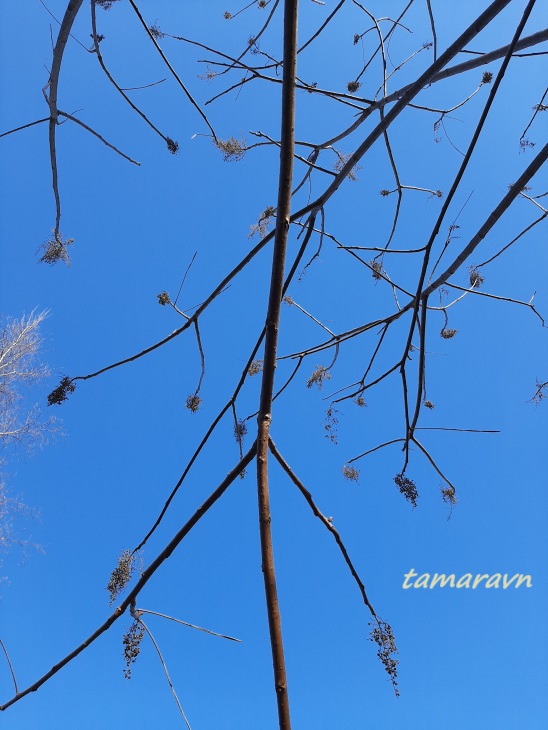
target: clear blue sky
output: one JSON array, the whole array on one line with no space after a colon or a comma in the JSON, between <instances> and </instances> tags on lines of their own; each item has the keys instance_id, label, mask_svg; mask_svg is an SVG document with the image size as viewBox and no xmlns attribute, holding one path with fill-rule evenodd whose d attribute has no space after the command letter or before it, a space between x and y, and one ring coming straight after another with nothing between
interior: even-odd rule
<instances>
[{"instance_id":1,"label":"clear blue sky","mask_svg":"<svg viewBox=\"0 0 548 730\"><path fill-rule=\"evenodd\" d=\"M276 464L272 465L273 530L294 728L394 730L541 729L548 715L546 607L548 598L546 470L547 405L530 403L537 379L548 380L546 331L527 307L470 295L449 311L456 338L440 339L443 315L432 316L427 343L427 395L436 407L421 414L421 426L500 430L499 435L425 431L421 439L457 488L459 501L450 520L439 490L441 479L415 448L408 472L420 491L416 510L400 495L392 479L403 467L397 444L359 461L359 483L344 481L341 466L359 453L403 434L401 386L396 375L366 394L367 409L347 401L339 406L338 446L324 438L328 395L361 377L377 341L376 333L347 345L322 392L305 386L314 368L331 361L331 353L310 356L274 410L272 435L280 450L340 532L378 613L392 625L400 652L398 700L368 638L368 612L332 538ZM203 122L173 81L131 94L161 130L181 144L177 156L130 110L105 78L94 57L72 40L68 44L61 76L59 108L78 117L142 164L136 168L69 121L57 130L63 235L74 238L71 267L39 265L37 251L55 224L46 124L1 139L0 309L9 316L47 308L43 357L54 374L32 397L43 402L62 374L85 375L153 344L183 323L174 311L159 306L155 295L166 289L174 298L194 252L198 252L178 302L183 309L199 304L250 248L249 227L276 198L277 152L268 146L251 151L238 163L224 163ZM20 523L21 536L44 549L14 550L2 560L0 592L0 636L7 646L20 688L26 687L90 634L110 613L106 583L121 551L135 546L146 533L214 416L229 398L263 323L269 280L269 247L200 319L206 362L202 409L193 415L184 407L199 378L200 360L191 331L143 359L84 383L55 414L62 418L64 435L43 450L11 456L4 469L11 491L40 512L38 519ZM142 592L137 605L240 638L241 645L148 617L193 730L277 728L259 549L253 466L244 480L237 480ZM123 678L122 636L130 621L126 617L38 691L7 710L1 719L6 730L183 727L151 643L145 640L130 682ZM519 139L546 87L544 55L513 60L445 226L451 223L470 195L453 248L465 245L536 152L520 153ZM42 92L58 27L37 0L2 5L0 133L48 115ZM344 331L395 309L391 290L326 240L318 261L288 291L295 301L334 331ZM348 245L384 245L396 199L378 194L395 183L381 141L363 159L358 182L346 182L326 208L326 230ZM434 115L412 109L399 118L390 133L402 183L446 192L462 158L445 138L434 142ZM229 23L222 18L228 3L174 2L141 2L146 21L236 56L265 17L256 7ZM169 76L125 2L97 14L104 58L122 86L141 86ZM239 459L230 417L225 417L142 556L149 563ZM485 270L484 292L534 303L548 317L546 230L539 226ZM363 52L351 40L370 26L355 5L340 13L328 35L301 55L299 76L342 93L361 66ZM279 87L255 82L205 108L220 138L250 136L249 129L279 137ZM533 588L403 589L404 574L421 573L530 574ZM298 96L297 139L321 141L352 123L354 110L303 93ZM421 192L406 191L395 249L424 245L442 202ZM229 75L208 83L198 78L213 55L166 39L160 42L200 104L229 85ZM432 38L425 3L417 1L409 14L388 48L395 66ZM489 235L468 265L488 259L540 214L522 198ZM441 52L488 2L433 3ZM322 342L325 334L295 308L283 308L280 347L281 355ZM446 108L458 104L478 86L483 68L423 91L416 103ZM489 92L488 85L445 123L453 144L465 149ZM509 42L526 3L516 1L469 47L485 52ZM305 40L334 6L302 0L300 39ZM390 92L414 79L433 58L425 50L389 81ZM385 261L386 270L403 286L412 286L417 265L401 258ZM406 327L398 327L387 341L376 375L400 356ZM237 405L240 418L256 411L259 378L250 379ZM73 34L89 46L89 8L85 2ZM9 669L0 657L0 703L13 695ZM260 48L280 56L280 18ZM524 36L546 26L546 11L538 2ZM541 114L527 135L540 148L547 134ZM371 128L371 123L337 148L350 154ZM380 82L377 67L358 92L373 96ZM546 192L546 173L539 173L530 195ZM66 0L50 0L49 9L61 19ZM282 384L293 364L283 361L276 374ZM374 2L367 9L382 17L386 3ZM322 192L326 182L317 174L311 194ZM452 281L466 287L466 265ZM300 244L292 236L290 258Z\"/></svg>"}]
</instances>

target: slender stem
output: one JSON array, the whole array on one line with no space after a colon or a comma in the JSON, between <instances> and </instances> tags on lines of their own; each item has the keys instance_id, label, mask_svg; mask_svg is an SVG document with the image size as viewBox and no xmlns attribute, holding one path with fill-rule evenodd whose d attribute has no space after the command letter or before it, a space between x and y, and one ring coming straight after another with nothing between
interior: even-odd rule
<instances>
[{"instance_id":1,"label":"slender stem","mask_svg":"<svg viewBox=\"0 0 548 730\"><path fill-rule=\"evenodd\" d=\"M76 16L81 7L83 0L70 0L61 25L54 50L51 71L48 83L44 89L44 93L50 110L49 132L50 159L52 171L52 185L56 206L55 236L59 235L61 208L58 184L58 174L56 150L56 127L58 123L58 116L57 103L59 78L64 51ZM46 96L46 89L49 90Z\"/></svg>"},{"instance_id":2,"label":"slender stem","mask_svg":"<svg viewBox=\"0 0 548 730\"><path fill-rule=\"evenodd\" d=\"M187 521L148 567L143 572L140 578L124 600L104 622L86 639L77 647L65 656L40 678L24 690L17 692L11 699L0 706L0 713L30 693L34 692L81 653L111 627L125 612L130 607L134 605L137 597L146 584L158 569L171 555L186 536L203 517L253 459L256 453L256 442L246 454Z\"/></svg>"},{"instance_id":3,"label":"slender stem","mask_svg":"<svg viewBox=\"0 0 548 730\"><path fill-rule=\"evenodd\" d=\"M268 617L280 730L290 730L291 726L280 613L277 592L271 529L268 470L268 452L280 314L283 290L285 261L290 220L290 211L295 139L294 135L298 0L285 0L284 15L284 38L280 164L277 213L268 308L267 312L264 363L258 419L257 458L257 485L262 566Z\"/></svg>"},{"instance_id":4,"label":"slender stem","mask_svg":"<svg viewBox=\"0 0 548 730\"><path fill-rule=\"evenodd\" d=\"M5 654L6 658L11 674L14 685L15 693L18 694L18 687L14 671L11 662L9 655L5 646L2 640L0 638L0 645Z\"/></svg>"}]
</instances>

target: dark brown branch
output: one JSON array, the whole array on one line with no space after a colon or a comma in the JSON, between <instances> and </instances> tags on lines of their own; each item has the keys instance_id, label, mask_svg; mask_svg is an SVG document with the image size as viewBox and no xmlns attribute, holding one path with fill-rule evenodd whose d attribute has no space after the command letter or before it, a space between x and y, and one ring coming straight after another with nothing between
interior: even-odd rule
<instances>
[{"instance_id":1,"label":"dark brown branch","mask_svg":"<svg viewBox=\"0 0 548 730\"><path fill-rule=\"evenodd\" d=\"M445 284L448 280L460 267L480 244L516 198L548 158L548 143L538 154L502 199L467 245L444 272L431 284L423 291L422 296L425 300L437 289ZM319 352L360 334L378 325L385 324L390 324L415 307L418 299L414 298L398 312L382 320L376 320L339 334L334 338L301 352L290 354L280 359L299 357Z\"/></svg>"},{"instance_id":2,"label":"dark brown branch","mask_svg":"<svg viewBox=\"0 0 548 730\"><path fill-rule=\"evenodd\" d=\"M274 672L280 730L290 730L291 726L280 612L277 594L276 580L272 542L268 466L269 435L276 364L279 325L284 283L284 272L289 228L295 139L294 129L295 119L295 94L298 2L294 0L284 0L284 34L280 162L275 235L269 298L266 321L264 361L259 408L257 442L257 477L259 520L262 563Z\"/></svg>"},{"instance_id":3,"label":"dark brown branch","mask_svg":"<svg viewBox=\"0 0 548 730\"><path fill-rule=\"evenodd\" d=\"M223 292L229 283L274 237L274 232L271 232L255 246L223 280L198 308L192 317L187 320L184 325L179 328L166 337L132 356L116 362L92 373L82 376L75 376L72 380L87 380L98 376L110 370L138 359L152 352L178 336L190 327L197 320L199 316L211 303L215 299Z\"/></svg>"},{"instance_id":4,"label":"dark brown branch","mask_svg":"<svg viewBox=\"0 0 548 730\"><path fill-rule=\"evenodd\" d=\"M50 116L42 119L29 123L8 131L0 134L0 138L4 137L17 132L48 121L50 120Z\"/></svg>"},{"instance_id":5,"label":"dark brown branch","mask_svg":"<svg viewBox=\"0 0 548 730\"><path fill-rule=\"evenodd\" d=\"M437 465L433 458L422 444L413 436L412 441L419 448L426 457L434 469L438 474L453 491L454 493L456 490L455 486L451 482L442 472Z\"/></svg>"},{"instance_id":6,"label":"dark brown branch","mask_svg":"<svg viewBox=\"0 0 548 730\"><path fill-rule=\"evenodd\" d=\"M135 612L139 614L145 614L158 616L182 625L211 635L238 643L242 643L240 639L227 635L222 634L184 621L162 613L141 608L136 608Z\"/></svg>"},{"instance_id":7,"label":"dark brown branch","mask_svg":"<svg viewBox=\"0 0 548 730\"><path fill-rule=\"evenodd\" d=\"M427 313L428 311L426 301L422 302L421 319L419 330L420 338L419 351L418 380L416 402L414 412L410 426L410 434L413 433L419 417L425 391L426 349L426 333Z\"/></svg>"},{"instance_id":8,"label":"dark brown branch","mask_svg":"<svg viewBox=\"0 0 548 730\"><path fill-rule=\"evenodd\" d=\"M163 506L158 517L148 532L138 545L133 549L132 553L135 554L141 550L158 527L166 513L171 503L197 458L209 439L218 424L232 403L228 402L222 409L210 425L206 433L187 464L181 476L175 485Z\"/></svg>"},{"instance_id":9,"label":"dark brown branch","mask_svg":"<svg viewBox=\"0 0 548 730\"><path fill-rule=\"evenodd\" d=\"M351 156L341 170L338 176L313 205L317 207L324 204L331 198L354 167L388 127L426 85L431 84L436 76L459 52L463 47L485 27L508 5L511 0L495 0L418 79L403 90L399 99L386 115L384 119L366 138Z\"/></svg>"},{"instance_id":10,"label":"dark brown branch","mask_svg":"<svg viewBox=\"0 0 548 730\"><path fill-rule=\"evenodd\" d=\"M388 239L385 245L386 250L390 245L395 234L398 221L403 196L401 183L389 139L386 128L383 132L383 136L390 163L394 176L397 187L397 202L394 214L392 226ZM384 112L383 108L379 108L382 123L384 120Z\"/></svg>"},{"instance_id":11,"label":"dark brown branch","mask_svg":"<svg viewBox=\"0 0 548 730\"><path fill-rule=\"evenodd\" d=\"M477 265L477 268L480 268L490 263L499 256L522 237L524 235L535 226L547 217L548 213L543 214L524 229L515 237L499 251L494 255L485 261Z\"/></svg>"},{"instance_id":12,"label":"dark brown branch","mask_svg":"<svg viewBox=\"0 0 548 730\"><path fill-rule=\"evenodd\" d=\"M434 18L433 14L430 0L426 0L427 7L433 38L433 55L435 61L437 57L437 37Z\"/></svg>"},{"instance_id":13,"label":"dark brown branch","mask_svg":"<svg viewBox=\"0 0 548 730\"><path fill-rule=\"evenodd\" d=\"M121 87L121 90L125 92L126 91L140 90L147 89L165 82L167 78L164 78L158 81L143 85L134 87Z\"/></svg>"},{"instance_id":14,"label":"dark brown branch","mask_svg":"<svg viewBox=\"0 0 548 730\"><path fill-rule=\"evenodd\" d=\"M414 430L419 431L450 431L454 432L475 433L501 433L501 430L483 429L467 429L463 428L443 427L418 427Z\"/></svg>"},{"instance_id":15,"label":"dark brown branch","mask_svg":"<svg viewBox=\"0 0 548 730\"><path fill-rule=\"evenodd\" d=\"M111 74L106 65L103 58L100 47L100 38L97 33L96 16L96 0L92 0L91 5L92 38L94 45L94 50L101 68L111 83L121 95L127 103L150 127L165 142L169 150L171 140L158 129L151 121L130 99Z\"/></svg>"},{"instance_id":16,"label":"dark brown branch","mask_svg":"<svg viewBox=\"0 0 548 730\"><path fill-rule=\"evenodd\" d=\"M217 139L215 132L207 117L192 96L172 66L160 47L154 36L146 24L134 0L129 0L130 4L150 39L156 48L162 59L178 84L182 89L184 93L203 119L210 130L215 140Z\"/></svg>"},{"instance_id":17,"label":"dark brown branch","mask_svg":"<svg viewBox=\"0 0 548 730\"><path fill-rule=\"evenodd\" d=\"M205 359L201 339L198 323L198 320L195 320L194 323L196 338L200 356L201 364L201 371L199 380L197 388L195 392L198 393L201 387L202 383L205 373Z\"/></svg>"},{"instance_id":18,"label":"dark brown branch","mask_svg":"<svg viewBox=\"0 0 548 730\"><path fill-rule=\"evenodd\" d=\"M506 297L485 292L483 292L473 288L465 288L451 283L447 283L446 286L450 288L465 292L467 294L471 294L484 297L498 301L502 301L527 307L536 315L541 322L544 327L545 323L544 319L532 303L536 292L534 293L529 302L518 300L514 298Z\"/></svg>"},{"instance_id":19,"label":"dark brown branch","mask_svg":"<svg viewBox=\"0 0 548 730\"><path fill-rule=\"evenodd\" d=\"M132 606L130 610L133 619L142 626L149 637L159 657L167 681L178 707L179 711L183 718L188 729L191 730L191 727L185 714L182 707L170 677L167 666L158 644L147 625L142 619L139 612Z\"/></svg>"},{"instance_id":20,"label":"dark brown branch","mask_svg":"<svg viewBox=\"0 0 548 730\"><path fill-rule=\"evenodd\" d=\"M321 33L337 13L342 7L347 0L341 0L338 4L329 15L319 28L298 50L299 54L307 48Z\"/></svg>"},{"instance_id":21,"label":"dark brown branch","mask_svg":"<svg viewBox=\"0 0 548 730\"><path fill-rule=\"evenodd\" d=\"M18 687L13 667L6 648L4 643L0 638L0 644L3 650L6 657L14 685L15 693L18 694Z\"/></svg>"},{"instance_id":22,"label":"dark brown branch","mask_svg":"<svg viewBox=\"0 0 548 730\"><path fill-rule=\"evenodd\" d=\"M428 297L434 291L445 283L461 266L483 240L493 227L507 210L526 185L548 159L548 144L546 144L498 204L475 235L447 269L424 291L423 296Z\"/></svg>"},{"instance_id":23,"label":"dark brown branch","mask_svg":"<svg viewBox=\"0 0 548 730\"><path fill-rule=\"evenodd\" d=\"M144 571L134 587L123 602L119 605L104 623L100 626L84 641L56 664L38 680L24 690L18 693L7 702L0 706L0 712L5 710L28 694L37 690L46 682L81 653L112 626L125 612L129 607L135 604L136 599L146 584L162 564L168 559L185 537L224 493L232 483L253 459L256 453L256 444L255 442L243 459L231 470L223 481L209 496L149 566Z\"/></svg>"},{"instance_id":24,"label":"dark brown branch","mask_svg":"<svg viewBox=\"0 0 548 730\"><path fill-rule=\"evenodd\" d=\"M138 546L132 552L137 553L145 544L160 524L176 494L200 453L208 441L212 433L227 411L235 402L248 374L249 368L259 350L265 334L265 328L263 328L243 370L234 392L229 401L225 404L211 424L184 470L181 476L170 494L154 524ZM286 292L303 256L314 229L315 216L311 216L309 221L306 235L284 284L282 295ZM273 400L277 398L289 384L299 368L299 363L290 378L274 396Z\"/></svg>"},{"instance_id":25,"label":"dark brown branch","mask_svg":"<svg viewBox=\"0 0 548 730\"><path fill-rule=\"evenodd\" d=\"M442 206L440 213L433 228L426 247L414 301L412 317L407 339L402 357L402 379L406 391L405 376L405 368L409 353L421 303L423 307L423 329L421 333L421 342L419 378L415 411L411 422L408 415L408 405L406 401L406 433L408 439L412 438L412 432L419 416L423 387L424 343L423 338L426 319L428 294L421 294L426 277L432 249L448 209L457 191L472 156L488 115L509 63L514 50L536 0L529 0L497 75L465 155ZM408 451L408 441L406 441L406 454Z\"/></svg>"},{"instance_id":26,"label":"dark brown branch","mask_svg":"<svg viewBox=\"0 0 548 730\"><path fill-rule=\"evenodd\" d=\"M540 101L534 108L534 113L531 119L520 137L520 144L525 136L525 135L533 123L537 114L542 110L547 108L544 105L544 101L548 92L548 87L544 93Z\"/></svg>"},{"instance_id":27,"label":"dark brown branch","mask_svg":"<svg viewBox=\"0 0 548 730\"><path fill-rule=\"evenodd\" d=\"M405 438L401 437L401 438L392 439L362 453L351 459L347 461L347 464L350 464L374 452L392 444L397 443L405 442Z\"/></svg>"},{"instance_id":28,"label":"dark brown branch","mask_svg":"<svg viewBox=\"0 0 548 730\"><path fill-rule=\"evenodd\" d=\"M236 63L239 63L244 56L248 53L253 44L254 46L261 36L266 30L279 4L280 0L275 0L273 7L268 17L260 31L253 38L253 43L248 46L240 55L236 60ZM223 73L228 72L234 66L229 66Z\"/></svg>"},{"instance_id":29,"label":"dark brown branch","mask_svg":"<svg viewBox=\"0 0 548 730\"><path fill-rule=\"evenodd\" d=\"M90 127L77 118L58 109L58 114L70 120L79 125L88 131L102 142L108 147L113 150L125 159L134 164L140 167L140 163L119 150L119 149L110 143L106 140L98 133Z\"/></svg>"},{"instance_id":30,"label":"dark brown branch","mask_svg":"<svg viewBox=\"0 0 548 730\"><path fill-rule=\"evenodd\" d=\"M321 512L316 505L310 492L298 478L277 449L270 437L269 444L270 450L280 465L305 498L315 516L320 520L333 536L354 579L360 591L364 603L368 608L373 616L377 616L367 596L364 584L360 578L350 558L339 533L330 521Z\"/></svg>"},{"instance_id":31,"label":"dark brown branch","mask_svg":"<svg viewBox=\"0 0 548 730\"><path fill-rule=\"evenodd\" d=\"M319 209L335 192L351 170L363 155L415 95L426 85L431 82L436 73L472 38L476 36L511 0L497 0L482 14L438 60L415 82L404 96L386 116L384 122L377 126L348 161L335 180L318 199L302 208L291 216L291 222L298 220L307 213ZM223 280L199 308L191 320L167 337L133 356L112 364L86 376L78 376L74 379L86 379L95 377L111 369L140 358L156 349L180 334L201 314L226 286L255 256L275 236L273 231L260 241ZM386 320L380 320L344 334L345 338L353 336L377 324L381 324ZM408 304L402 311L391 317L391 322L409 308ZM333 346L333 341L330 345L326 343L318 347L323 349L327 346Z\"/></svg>"},{"instance_id":32,"label":"dark brown branch","mask_svg":"<svg viewBox=\"0 0 548 730\"><path fill-rule=\"evenodd\" d=\"M43 1L44 0L39 0L39 1L46 11L55 21L60 27L61 23L58 19L49 9ZM77 38L74 35L70 34L68 35L83 48L86 52L90 52L89 48L88 48Z\"/></svg>"},{"instance_id":33,"label":"dark brown branch","mask_svg":"<svg viewBox=\"0 0 548 730\"><path fill-rule=\"evenodd\" d=\"M60 237L60 230L61 208L58 184L58 174L56 150L56 129L58 122L58 112L57 105L59 78L64 51L76 16L81 7L83 0L70 0L64 15L54 49L51 71L48 82L43 91L50 110L49 134L50 159L52 171L52 186L54 194L56 209L56 219L54 231L54 238Z\"/></svg>"},{"instance_id":34,"label":"dark brown branch","mask_svg":"<svg viewBox=\"0 0 548 730\"><path fill-rule=\"evenodd\" d=\"M451 67L435 73L427 83L431 85L439 81L465 72L489 63L505 56L510 46L504 46L471 60ZM409 84L392 93L385 98L371 104L369 108L364 111L349 128L319 146L322 147L334 144L352 133L378 108L398 100L411 88L413 84ZM548 28L521 39L515 46L515 51L536 45L548 40Z\"/></svg>"}]
</instances>

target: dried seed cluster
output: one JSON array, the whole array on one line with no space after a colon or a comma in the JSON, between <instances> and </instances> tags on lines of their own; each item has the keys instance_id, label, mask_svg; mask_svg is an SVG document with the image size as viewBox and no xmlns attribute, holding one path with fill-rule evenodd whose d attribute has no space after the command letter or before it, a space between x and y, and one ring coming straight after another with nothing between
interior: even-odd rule
<instances>
[{"instance_id":1,"label":"dried seed cluster","mask_svg":"<svg viewBox=\"0 0 548 730\"><path fill-rule=\"evenodd\" d=\"M202 402L202 400L197 393L195 393L188 396L186 400L186 408L190 410L192 413L196 413L199 409Z\"/></svg>"},{"instance_id":2,"label":"dried seed cluster","mask_svg":"<svg viewBox=\"0 0 548 730\"><path fill-rule=\"evenodd\" d=\"M389 676L395 692L396 696L399 696L397 681L397 666L400 662L392 656L398 653L392 629L389 624L377 618L377 623L371 631L371 636L370 640L375 642L378 646L377 655Z\"/></svg>"},{"instance_id":3,"label":"dried seed cluster","mask_svg":"<svg viewBox=\"0 0 548 730\"><path fill-rule=\"evenodd\" d=\"M48 406L55 405L59 405L67 399L69 393L73 393L76 387L68 376L64 376L61 380L59 385L47 396Z\"/></svg>"},{"instance_id":4,"label":"dried seed cluster","mask_svg":"<svg viewBox=\"0 0 548 730\"><path fill-rule=\"evenodd\" d=\"M131 664L135 663L140 652L140 645L144 636L145 630L141 623L135 620L129 628L123 638L124 652L126 667L124 671L124 676L127 680L131 678Z\"/></svg>"},{"instance_id":5,"label":"dried seed cluster","mask_svg":"<svg viewBox=\"0 0 548 730\"><path fill-rule=\"evenodd\" d=\"M74 242L74 238L63 240L60 232L57 231L52 238L47 241L41 246L39 250L44 252L40 258L40 261L49 265L53 265L59 261L63 261L68 267L70 264L70 256L66 248Z\"/></svg>"},{"instance_id":6,"label":"dried seed cluster","mask_svg":"<svg viewBox=\"0 0 548 730\"><path fill-rule=\"evenodd\" d=\"M359 471L354 467L350 465L345 464L342 469L344 477L348 480L357 482L359 478Z\"/></svg>"},{"instance_id":7,"label":"dried seed cluster","mask_svg":"<svg viewBox=\"0 0 548 730\"><path fill-rule=\"evenodd\" d=\"M109 605L112 605L116 598L125 588L129 582L135 569L135 556L130 550L124 550L118 560L118 564L111 574L107 587L110 597Z\"/></svg>"},{"instance_id":8,"label":"dried seed cluster","mask_svg":"<svg viewBox=\"0 0 548 730\"><path fill-rule=\"evenodd\" d=\"M405 476L402 472L394 477L394 481L405 498L412 503L413 507L417 507L418 492L414 481Z\"/></svg>"},{"instance_id":9,"label":"dried seed cluster","mask_svg":"<svg viewBox=\"0 0 548 730\"><path fill-rule=\"evenodd\" d=\"M318 365L315 369L312 374L307 381L307 388L311 388L315 384L319 390L322 390L323 384L325 380L330 380L331 376L330 372L326 367L322 365Z\"/></svg>"}]
</instances>

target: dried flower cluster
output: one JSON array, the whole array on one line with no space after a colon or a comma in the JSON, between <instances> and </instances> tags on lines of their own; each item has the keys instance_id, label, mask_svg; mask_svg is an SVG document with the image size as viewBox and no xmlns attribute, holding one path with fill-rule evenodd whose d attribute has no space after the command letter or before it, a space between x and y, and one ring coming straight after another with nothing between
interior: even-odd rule
<instances>
[{"instance_id":1,"label":"dried flower cluster","mask_svg":"<svg viewBox=\"0 0 548 730\"><path fill-rule=\"evenodd\" d=\"M196 413L199 409L202 402L202 400L197 393L195 393L188 396L186 400L186 408L190 410L192 413Z\"/></svg>"},{"instance_id":2,"label":"dried flower cluster","mask_svg":"<svg viewBox=\"0 0 548 730\"><path fill-rule=\"evenodd\" d=\"M307 388L311 388L315 384L319 390L322 390L324 381L326 380L330 380L331 376L330 371L326 367L322 365L318 365L315 369L312 374L307 381Z\"/></svg>"},{"instance_id":3,"label":"dried flower cluster","mask_svg":"<svg viewBox=\"0 0 548 730\"><path fill-rule=\"evenodd\" d=\"M536 387L537 389L532 399L531 399L534 403L538 404L547 397L545 391L548 386L548 382L541 383L538 379L536 382Z\"/></svg>"},{"instance_id":4,"label":"dried flower cluster","mask_svg":"<svg viewBox=\"0 0 548 730\"><path fill-rule=\"evenodd\" d=\"M149 31L155 40L159 40L164 39L165 35L160 29L157 23L150 25L149 27Z\"/></svg>"},{"instance_id":5,"label":"dried flower cluster","mask_svg":"<svg viewBox=\"0 0 548 730\"><path fill-rule=\"evenodd\" d=\"M119 1L117 0L96 0L96 4L101 7L105 10L109 10L115 2Z\"/></svg>"},{"instance_id":6,"label":"dried flower cluster","mask_svg":"<svg viewBox=\"0 0 548 730\"><path fill-rule=\"evenodd\" d=\"M480 274L478 268L473 266L469 266L469 276L470 286L473 288L479 288L484 281L484 277Z\"/></svg>"},{"instance_id":7,"label":"dried flower cluster","mask_svg":"<svg viewBox=\"0 0 548 730\"><path fill-rule=\"evenodd\" d=\"M519 143L521 151L525 151L527 149L531 149L535 147L536 143L526 138L522 138Z\"/></svg>"},{"instance_id":8,"label":"dried flower cluster","mask_svg":"<svg viewBox=\"0 0 548 730\"><path fill-rule=\"evenodd\" d=\"M394 659L393 655L398 653L392 629L389 624L377 618L377 624L372 628L370 641L374 641L378 645L377 655L389 676L391 682L396 696L399 696L397 681L397 666L399 661Z\"/></svg>"},{"instance_id":9,"label":"dried flower cluster","mask_svg":"<svg viewBox=\"0 0 548 730\"><path fill-rule=\"evenodd\" d=\"M361 85L358 81L349 81L347 85L347 89L349 93L354 93L358 91Z\"/></svg>"},{"instance_id":10,"label":"dried flower cluster","mask_svg":"<svg viewBox=\"0 0 548 730\"><path fill-rule=\"evenodd\" d=\"M124 676L127 680L131 678L131 665L136 661L140 651L140 645L145 633L145 629L139 621L135 620L129 628L123 638L124 652L126 667L124 671Z\"/></svg>"},{"instance_id":11,"label":"dried flower cluster","mask_svg":"<svg viewBox=\"0 0 548 730\"><path fill-rule=\"evenodd\" d=\"M331 406L326 413L326 424L324 427L326 432L325 437L329 439L333 444L338 444L337 435L338 419L335 414L339 412Z\"/></svg>"},{"instance_id":12,"label":"dried flower cluster","mask_svg":"<svg viewBox=\"0 0 548 730\"><path fill-rule=\"evenodd\" d=\"M446 486L441 486L440 488L442 499L445 503L450 505L450 509L449 513L448 520L452 517L453 507L457 504L458 500L456 496L456 489L452 486L448 485Z\"/></svg>"},{"instance_id":13,"label":"dried flower cluster","mask_svg":"<svg viewBox=\"0 0 548 730\"><path fill-rule=\"evenodd\" d=\"M257 360L253 360L248 370L248 373L250 377L252 377L262 372L263 368L263 361L264 360L261 359Z\"/></svg>"},{"instance_id":14,"label":"dried flower cluster","mask_svg":"<svg viewBox=\"0 0 548 730\"><path fill-rule=\"evenodd\" d=\"M174 155L178 153L179 149L179 143L168 137L167 136L166 141L166 142L169 152Z\"/></svg>"},{"instance_id":15,"label":"dried flower cluster","mask_svg":"<svg viewBox=\"0 0 548 730\"><path fill-rule=\"evenodd\" d=\"M343 467L343 476L348 480L357 482L359 478L359 471L355 467L345 464Z\"/></svg>"},{"instance_id":16,"label":"dried flower cluster","mask_svg":"<svg viewBox=\"0 0 548 730\"><path fill-rule=\"evenodd\" d=\"M394 477L394 481L405 498L412 503L413 507L417 507L418 492L414 481L405 476L402 472Z\"/></svg>"},{"instance_id":17,"label":"dried flower cluster","mask_svg":"<svg viewBox=\"0 0 548 730\"><path fill-rule=\"evenodd\" d=\"M64 241L62 238L61 233L57 231L54 234L53 238L45 242L39 249L39 251L45 251L40 258L40 261L49 265L53 265L59 261L63 261L68 267L70 264L70 256L66 248L74 242L73 238Z\"/></svg>"},{"instance_id":18,"label":"dried flower cluster","mask_svg":"<svg viewBox=\"0 0 548 730\"><path fill-rule=\"evenodd\" d=\"M129 550L123 551L118 560L118 564L111 574L107 587L110 597L109 605L113 604L117 597L125 588L129 582L137 566L137 556Z\"/></svg>"},{"instance_id":19,"label":"dried flower cluster","mask_svg":"<svg viewBox=\"0 0 548 730\"><path fill-rule=\"evenodd\" d=\"M230 137L226 140L216 139L214 142L218 149L222 150L223 156L223 160L226 162L238 161L242 159L246 151L246 145L244 139L239 140L234 137Z\"/></svg>"},{"instance_id":20,"label":"dried flower cluster","mask_svg":"<svg viewBox=\"0 0 548 730\"><path fill-rule=\"evenodd\" d=\"M55 405L59 405L67 399L69 393L73 393L76 387L68 376L64 376L61 380L59 385L47 396L48 406Z\"/></svg>"},{"instance_id":21,"label":"dried flower cluster","mask_svg":"<svg viewBox=\"0 0 548 730\"><path fill-rule=\"evenodd\" d=\"M456 489L452 486L447 486L445 487L441 487L440 489L442 496L443 502L453 505L457 504Z\"/></svg>"},{"instance_id":22,"label":"dried flower cluster","mask_svg":"<svg viewBox=\"0 0 548 730\"><path fill-rule=\"evenodd\" d=\"M234 425L234 435L237 442L240 446L242 446L244 438L248 431L246 421L240 418Z\"/></svg>"},{"instance_id":23,"label":"dried flower cluster","mask_svg":"<svg viewBox=\"0 0 548 730\"><path fill-rule=\"evenodd\" d=\"M257 233L259 233L260 239L263 239L268 232L269 228L272 223L272 218L275 214L276 211L274 207L268 206L260 216L256 224L250 225L250 232L248 238L252 238Z\"/></svg>"},{"instance_id":24,"label":"dried flower cluster","mask_svg":"<svg viewBox=\"0 0 548 730\"><path fill-rule=\"evenodd\" d=\"M160 305L164 306L171 303L170 297L168 293L166 291L162 291L161 293L157 295L158 301Z\"/></svg>"},{"instance_id":25,"label":"dried flower cluster","mask_svg":"<svg viewBox=\"0 0 548 730\"><path fill-rule=\"evenodd\" d=\"M382 264L378 261L372 260L368 262L371 268L373 278L378 281L382 279Z\"/></svg>"},{"instance_id":26,"label":"dried flower cluster","mask_svg":"<svg viewBox=\"0 0 548 730\"><path fill-rule=\"evenodd\" d=\"M338 157L334 165L334 172L339 173L350 158L352 156L349 154L337 153ZM355 165L350 171L347 176L349 180L354 181L358 181L357 172L361 169L361 165Z\"/></svg>"},{"instance_id":27,"label":"dried flower cluster","mask_svg":"<svg viewBox=\"0 0 548 730\"><path fill-rule=\"evenodd\" d=\"M447 328L443 328L440 332L440 336L445 339L450 339L452 338L456 335L458 331L457 329Z\"/></svg>"}]
</instances>

